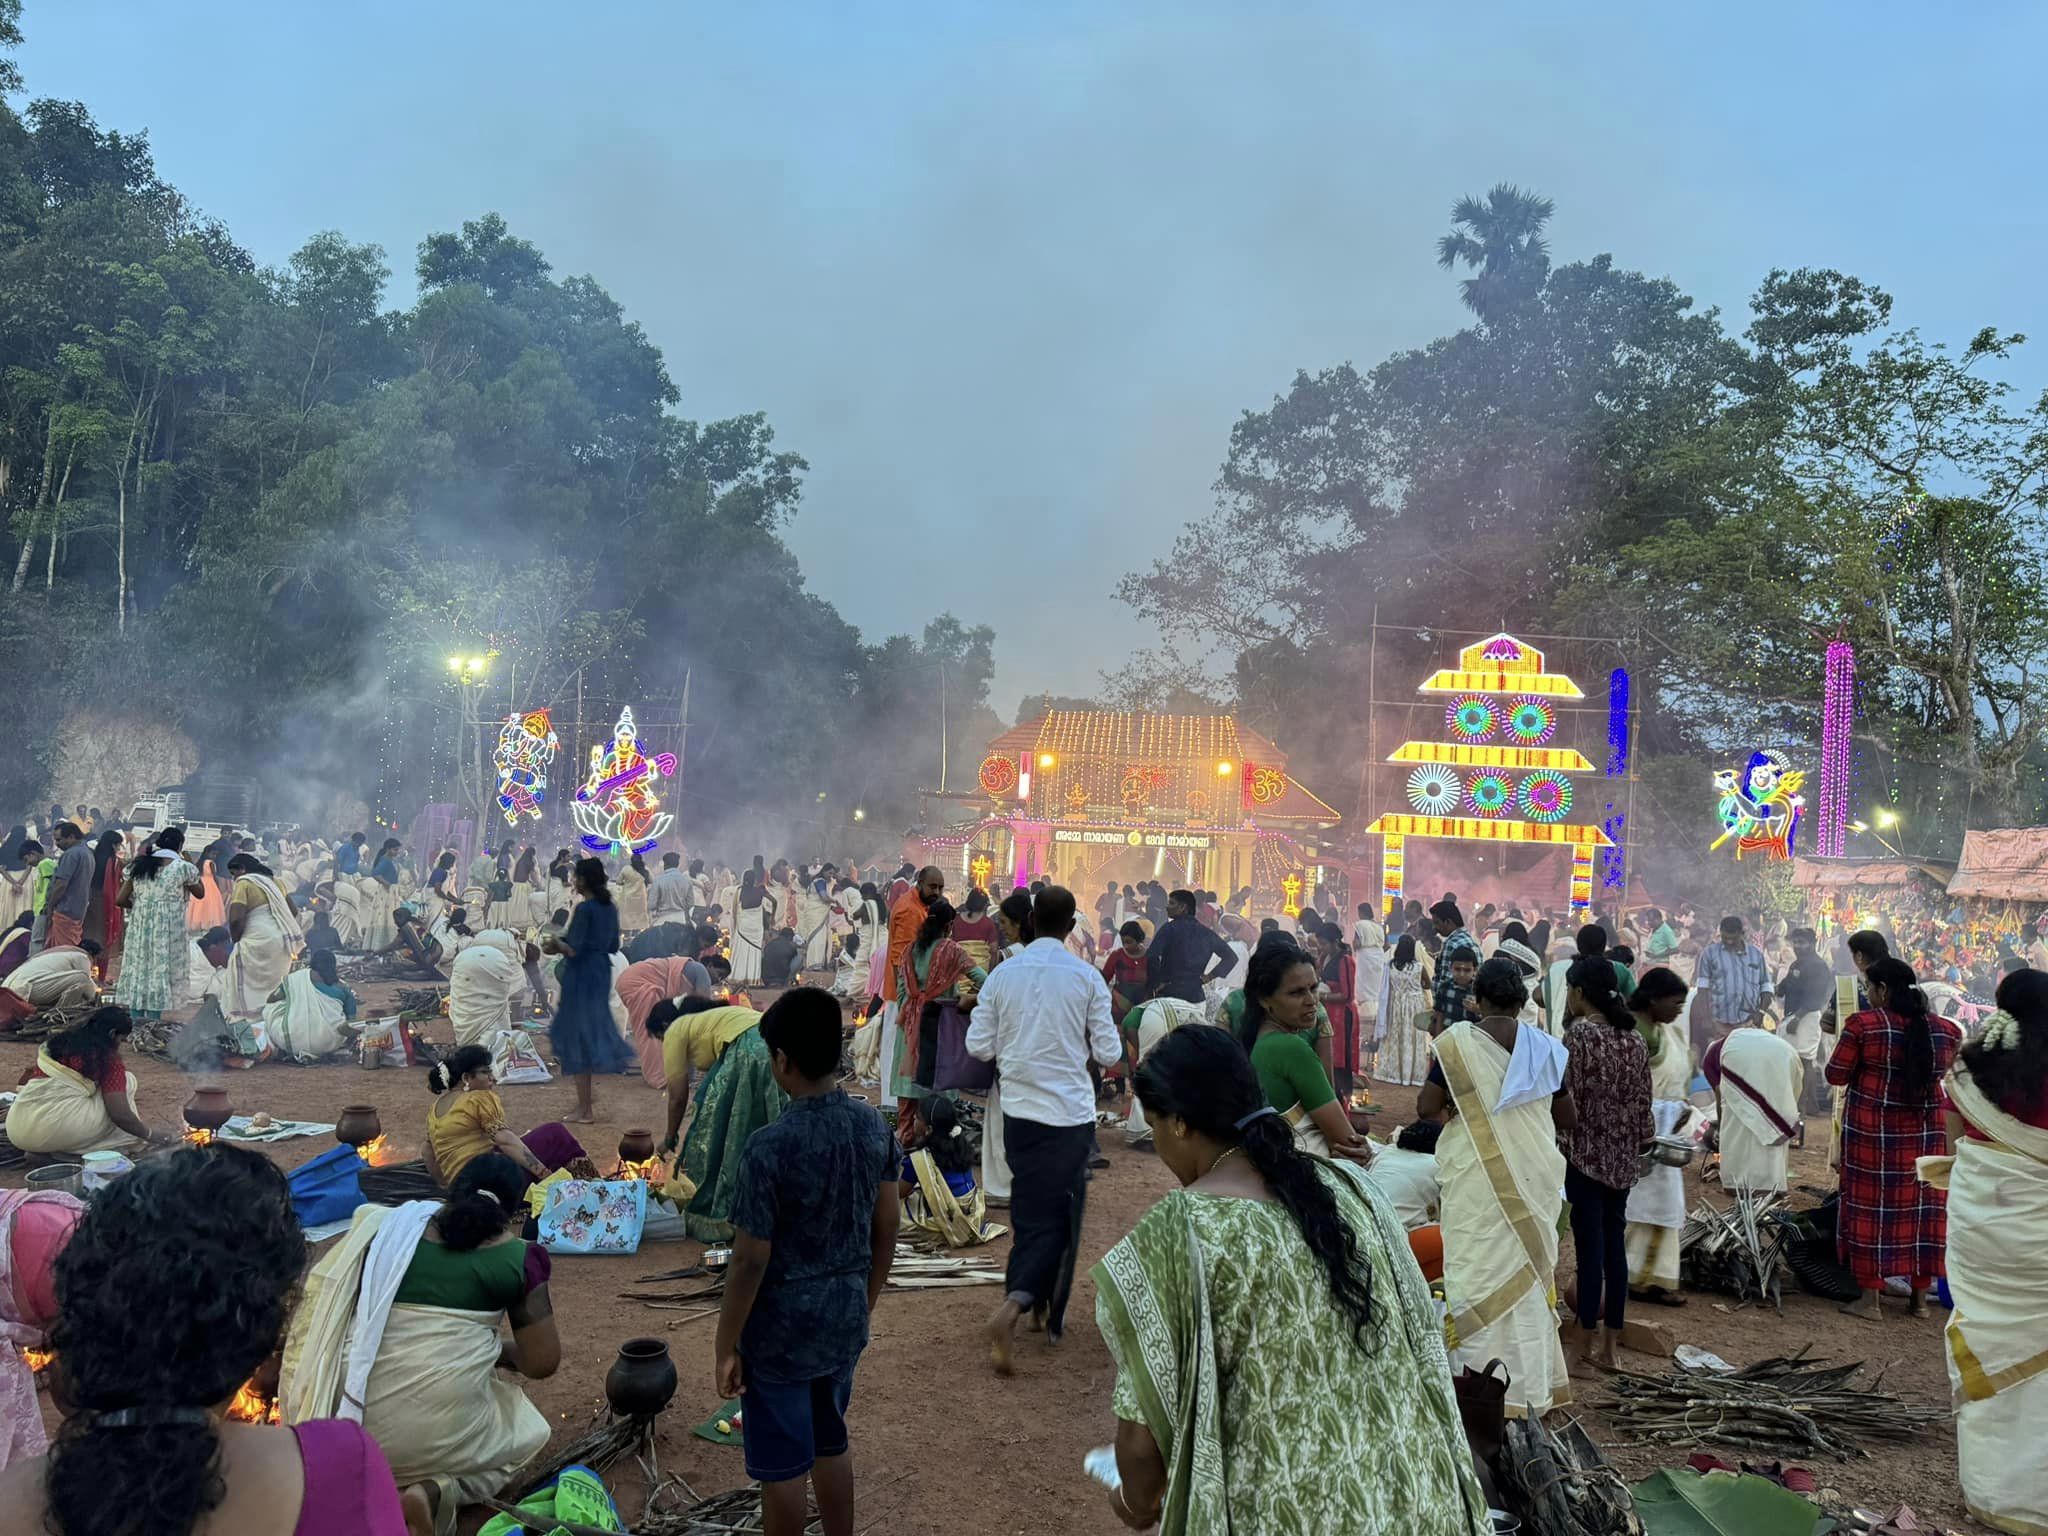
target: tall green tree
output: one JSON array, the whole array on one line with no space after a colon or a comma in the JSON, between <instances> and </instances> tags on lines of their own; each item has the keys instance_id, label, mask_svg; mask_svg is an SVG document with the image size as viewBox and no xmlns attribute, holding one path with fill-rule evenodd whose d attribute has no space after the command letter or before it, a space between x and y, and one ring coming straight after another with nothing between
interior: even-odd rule
<instances>
[{"instance_id":1,"label":"tall green tree","mask_svg":"<svg viewBox=\"0 0 2048 1536\"><path fill-rule=\"evenodd\" d=\"M1501 182L1482 198L1462 197L1452 207L1453 230L1438 239L1438 265L1447 272L1463 266L1475 273L1460 282L1462 301L1485 321L1502 318L1523 307L1542 285L1551 265L1544 231L1555 210L1552 200Z\"/></svg>"}]
</instances>

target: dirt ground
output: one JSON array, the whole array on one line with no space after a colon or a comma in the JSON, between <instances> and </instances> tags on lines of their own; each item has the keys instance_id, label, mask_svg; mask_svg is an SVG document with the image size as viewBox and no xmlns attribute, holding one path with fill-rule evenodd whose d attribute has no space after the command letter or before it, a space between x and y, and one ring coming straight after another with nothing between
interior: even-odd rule
<instances>
[{"instance_id":1,"label":"dirt ground","mask_svg":"<svg viewBox=\"0 0 2048 1536\"><path fill-rule=\"evenodd\" d=\"M1084 1273L1171 1185L1154 1156L1125 1149L1117 1132L1102 1139L1112 1166L1096 1175L1089 1192L1081 1268L1066 1338L1057 1351L1025 1335L1011 1380L992 1376L976 1328L1000 1298L996 1288L885 1293L857 1379L851 1414L861 1531L934 1536L969 1528L990 1533L1120 1531L1105 1496L1081 1471L1083 1454L1112 1438L1110 1362L1094 1323L1094 1288ZM672 1325L663 1313L620 1298L640 1277L692 1263L699 1244L649 1243L634 1258L557 1260L552 1287L564 1362L554 1379L527 1385L532 1401L555 1422L558 1444L584 1431L603 1413L602 1381L620 1341L649 1332L667 1337L680 1374L680 1390L658 1424L658 1465L704 1497L745 1483L740 1451L696 1439L690 1434L721 1402L712 1385L713 1320ZM1887 1388L1916 1403L1948 1404L1940 1319L1909 1320L1897 1308L1878 1324L1843 1317L1831 1304L1795 1291L1781 1314L1699 1294L1683 1310L1644 1306L1635 1312L1737 1365L1810 1347L1816 1355L1883 1366ZM331 1122L345 1103L376 1104L386 1131L405 1154L416 1155L430 1099L422 1072L349 1066L265 1066L220 1076L237 1112ZM1974 1531L1961 1509L1952 1429L1942 1425L1852 1464L1809 1463L1820 1485L1870 1509L1908 1503L1926 1522ZM596 1096L600 1124L581 1137L601 1166L608 1164L623 1128L660 1126L660 1096L635 1078L601 1079ZM172 1124L198 1079L151 1058L132 1059L145 1121ZM1598 1385L1584 1386L1580 1412L1590 1432L1630 1478L1683 1460L1687 1452L1619 1445L1597 1407ZM501 1090L513 1125L521 1130L557 1118L572 1106L571 1090L562 1081ZM630 1520L641 1512L645 1489L638 1469L621 1465L612 1474L622 1513ZM333 1145L322 1138L289 1141L268 1149L282 1166L293 1167ZM0 1080L13 1083L33 1061L33 1047L0 1040ZM1828 1184L1824 1149L1794 1154L1793 1183ZM1411 1090L1383 1089L1378 1123L1392 1130L1413 1108ZM1653 1357L1627 1354L1623 1365L1656 1372ZM363 988L372 1016L390 989ZM0 1173L0 1185L19 1185L23 1169ZM1560 1283L1574 1265L1566 1242ZM1006 1238L985 1250L1000 1258Z\"/></svg>"}]
</instances>

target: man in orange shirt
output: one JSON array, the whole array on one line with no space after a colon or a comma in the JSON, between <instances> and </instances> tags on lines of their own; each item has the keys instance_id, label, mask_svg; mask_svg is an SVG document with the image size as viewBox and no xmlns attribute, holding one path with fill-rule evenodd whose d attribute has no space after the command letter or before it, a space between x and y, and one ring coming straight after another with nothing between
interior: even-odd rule
<instances>
[{"instance_id":1,"label":"man in orange shirt","mask_svg":"<svg viewBox=\"0 0 2048 1536\"><path fill-rule=\"evenodd\" d=\"M945 874L935 866L927 866L918 872L916 885L898 900L890 912L887 951L881 990L884 1007L881 1042L881 1106L885 1111L896 1109L897 1102L891 1090L900 1021L899 974L931 904L944 895Z\"/></svg>"}]
</instances>

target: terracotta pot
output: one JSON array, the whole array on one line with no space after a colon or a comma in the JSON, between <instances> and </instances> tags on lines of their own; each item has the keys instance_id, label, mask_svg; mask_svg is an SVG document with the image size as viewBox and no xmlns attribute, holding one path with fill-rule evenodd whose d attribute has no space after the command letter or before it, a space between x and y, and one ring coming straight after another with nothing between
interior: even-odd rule
<instances>
[{"instance_id":1,"label":"terracotta pot","mask_svg":"<svg viewBox=\"0 0 2048 1536\"><path fill-rule=\"evenodd\" d=\"M195 1090L184 1107L183 1118L190 1128L217 1132L233 1114L226 1089L217 1085L202 1085Z\"/></svg>"},{"instance_id":2,"label":"terracotta pot","mask_svg":"<svg viewBox=\"0 0 2048 1536\"><path fill-rule=\"evenodd\" d=\"M614 1413L624 1417L651 1417L666 1407L677 1389L677 1371L665 1341L657 1338L635 1338L622 1343L605 1379L606 1397Z\"/></svg>"},{"instance_id":3,"label":"terracotta pot","mask_svg":"<svg viewBox=\"0 0 2048 1536\"><path fill-rule=\"evenodd\" d=\"M643 1162L654 1156L655 1144L651 1131L644 1128L629 1128L622 1133L617 1150L621 1160L627 1162Z\"/></svg>"},{"instance_id":4,"label":"terracotta pot","mask_svg":"<svg viewBox=\"0 0 2048 1536\"><path fill-rule=\"evenodd\" d=\"M337 1123L335 1133L337 1141L344 1144L359 1147L382 1134L380 1117L375 1106L357 1104L344 1107Z\"/></svg>"}]
</instances>

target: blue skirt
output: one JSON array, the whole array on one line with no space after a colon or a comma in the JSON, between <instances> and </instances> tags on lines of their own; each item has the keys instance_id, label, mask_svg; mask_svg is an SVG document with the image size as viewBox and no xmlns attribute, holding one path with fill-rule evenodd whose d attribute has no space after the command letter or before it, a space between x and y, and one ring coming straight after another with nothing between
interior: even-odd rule
<instances>
[{"instance_id":1,"label":"blue skirt","mask_svg":"<svg viewBox=\"0 0 2048 1536\"><path fill-rule=\"evenodd\" d=\"M622 1072L634 1058L617 1031L610 1012L611 970L607 957L597 956L598 965L577 964L582 957L570 960L562 969L560 1002L550 1027L550 1037L560 1071L569 1076Z\"/></svg>"}]
</instances>

